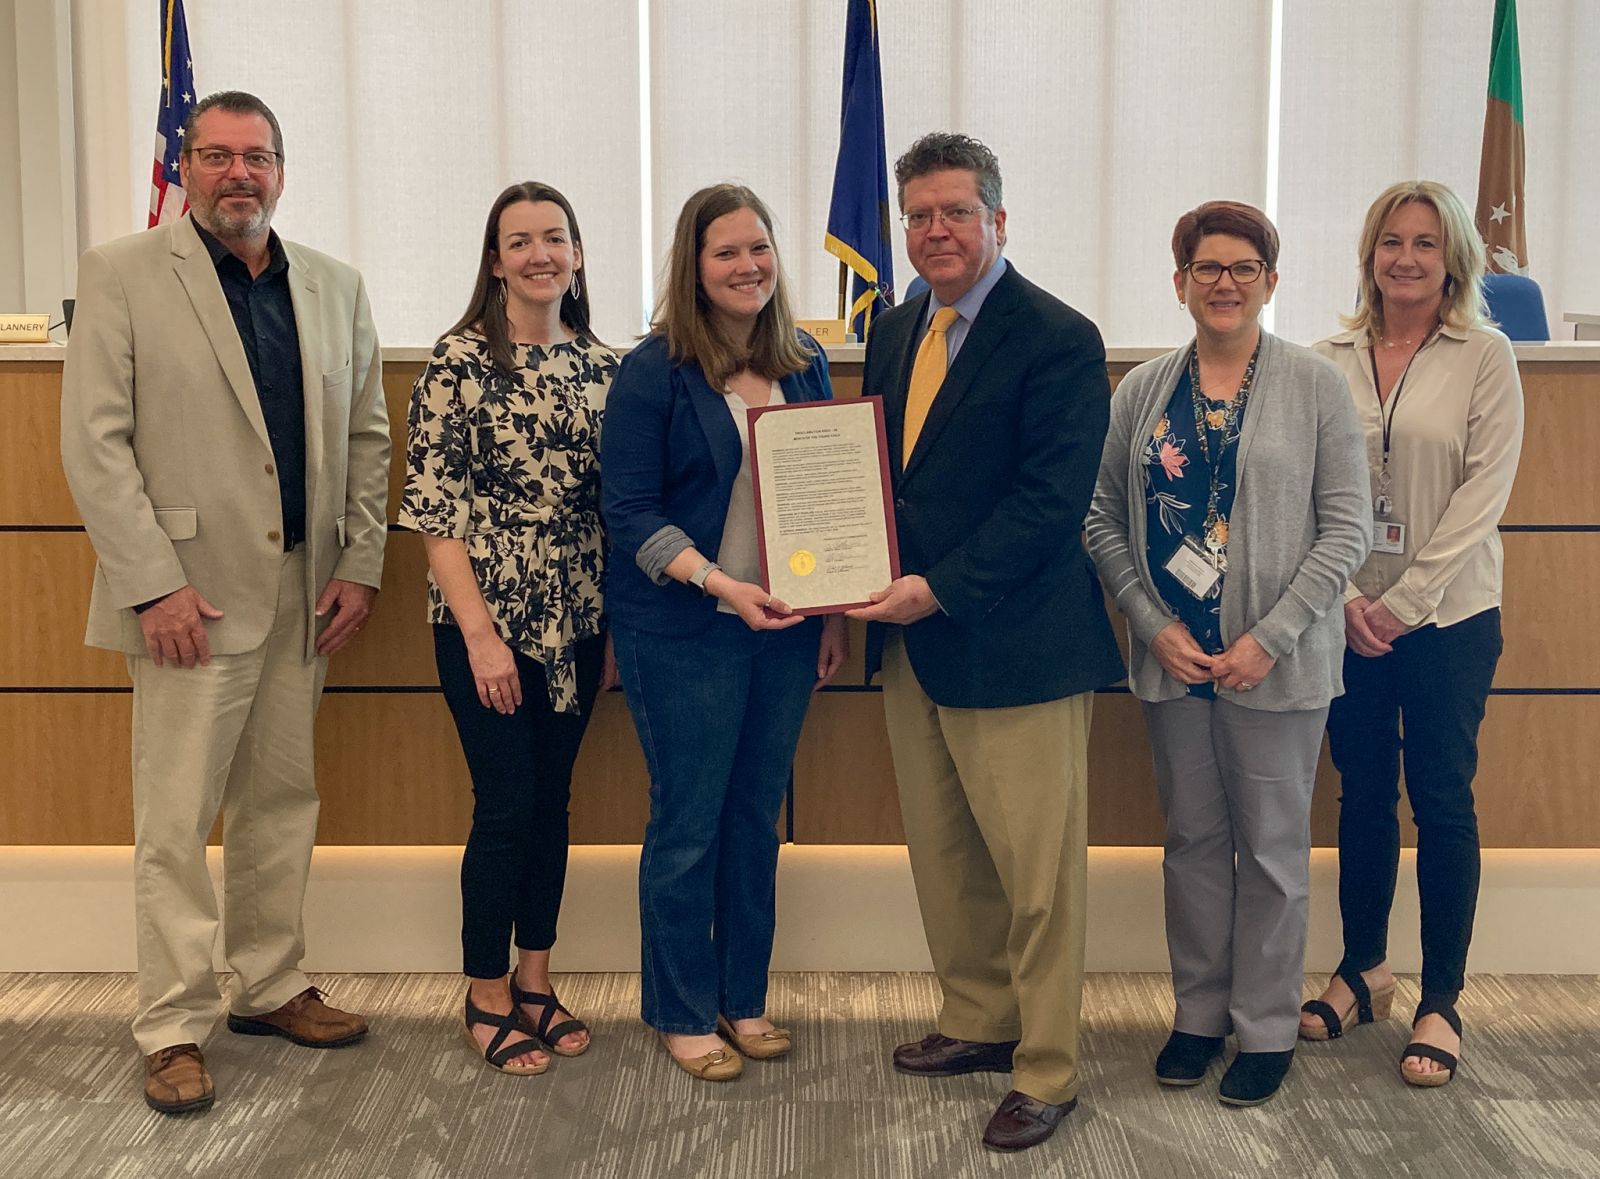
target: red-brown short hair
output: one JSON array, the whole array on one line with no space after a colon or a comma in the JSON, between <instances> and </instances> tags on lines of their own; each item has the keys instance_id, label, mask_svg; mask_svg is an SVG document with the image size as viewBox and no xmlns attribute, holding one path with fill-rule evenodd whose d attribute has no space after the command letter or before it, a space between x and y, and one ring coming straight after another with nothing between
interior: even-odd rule
<instances>
[{"instance_id":1,"label":"red-brown short hair","mask_svg":"<svg viewBox=\"0 0 1600 1179\"><path fill-rule=\"evenodd\" d=\"M1279 236L1275 227L1264 213L1252 206L1239 202L1219 200L1206 202L1187 212L1179 218L1172 237L1172 248L1176 268L1181 270L1192 261L1199 242L1207 235L1224 234L1248 241L1255 247L1268 270L1275 270L1279 251Z\"/></svg>"}]
</instances>

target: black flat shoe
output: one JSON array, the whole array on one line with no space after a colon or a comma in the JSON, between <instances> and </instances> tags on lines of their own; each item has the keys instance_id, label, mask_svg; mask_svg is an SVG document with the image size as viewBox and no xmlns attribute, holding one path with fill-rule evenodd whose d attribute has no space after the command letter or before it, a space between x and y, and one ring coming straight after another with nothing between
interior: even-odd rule
<instances>
[{"instance_id":1,"label":"black flat shoe","mask_svg":"<svg viewBox=\"0 0 1600 1179\"><path fill-rule=\"evenodd\" d=\"M1259 1105L1274 1097L1292 1065L1294 1049L1278 1052L1239 1052L1224 1075L1219 1090L1221 1103L1241 1107Z\"/></svg>"},{"instance_id":2,"label":"black flat shoe","mask_svg":"<svg viewBox=\"0 0 1600 1179\"><path fill-rule=\"evenodd\" d=\"M1174 1030L1155 1060L1155 1075L1160 1084L1176 1087L1188 1087L1200 1084L1210 1065L1222 1052L1225 1038L1194 1035Z\"/></svg>"}]
</instances>

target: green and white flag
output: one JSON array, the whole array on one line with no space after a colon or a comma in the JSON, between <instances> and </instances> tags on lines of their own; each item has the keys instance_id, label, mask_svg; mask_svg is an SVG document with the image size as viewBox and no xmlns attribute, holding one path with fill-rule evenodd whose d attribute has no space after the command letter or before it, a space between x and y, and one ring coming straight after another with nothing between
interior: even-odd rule
<instances>
[{"instance_id":1,"label":"green and white flag","mask_svg":"<svg viewBox=\"0 0 1600 1179\"><path fill-rule=\"evenodd\" d=\"M1495 5L1487 99L1475 221L1486 246L1490 271L1525 274L1528 269L1524 199L1525 155L1521 74L1515 0L1496 0Z\"/></svg>"}]
</instances>

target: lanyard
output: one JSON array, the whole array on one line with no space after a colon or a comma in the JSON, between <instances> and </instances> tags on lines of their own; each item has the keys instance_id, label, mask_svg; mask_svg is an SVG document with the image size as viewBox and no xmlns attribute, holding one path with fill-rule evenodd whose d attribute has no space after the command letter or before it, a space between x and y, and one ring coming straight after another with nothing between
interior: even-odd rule
<instances>
[{"instance_id":1,"label":"lanyard","mask_svg":"<svg viewBox=\"0 0 1600 1179\"><path fill-rule=\"evenodd\" d=\"M1211 454L1206 419L1208 402L1201 385L1197 348L1192 346L1189 356L1188 370L1194 407L1198 444L1209 468L1210 486L1205 529L1206 546L1214 554L1220 554L1227 541L1216 541L1219 512L1220 481L1223 451L1219 450L1215 460ZM1260 350L1259 339L1231 406L1226 412L1242 424L1249 395L1253 386ZM1225 419L1222 433L1226 431Z\"/></svg>"},{"instance_id":2,"label":"lanyard","mask_svg":"<svg viewBox=\"0 0 1600 1179\"><path fill-rule=\"evenodd\" d=\"M1441 326L1436 322L1432 329L1409 359L1398 381L1392 390L1386 404L1382 397L1376 358L1376 349L1369 343L1369 362L1371 369L1374 391L1379 403L1382 443L1381 491L1386 493L1389 483L1389 461L1391 446L1393 422L1398 403L1411 367L1417 357L1439 332Z\"/></svg>"}]
</instances>

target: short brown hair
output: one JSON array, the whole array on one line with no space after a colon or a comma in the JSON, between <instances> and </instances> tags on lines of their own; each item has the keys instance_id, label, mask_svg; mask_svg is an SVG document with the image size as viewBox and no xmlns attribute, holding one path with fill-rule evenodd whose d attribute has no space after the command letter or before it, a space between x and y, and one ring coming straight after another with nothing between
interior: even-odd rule
<instances>
[{"instance_id":1,"label":"short brown hair","mask_svg":"<svg viewBox=\"0 0 1600 1179\"><path fill-rule=\"evenodd\" d=\"M1436 181L1404 181L1388 187L1368 208L1359 243L1360 277L1360 301L1354 314L1340 317L1348 328L1366 330L1371 337L1381 335L1384 327L1382 297L1376 282L1373 263L1378 240L1387 221L1403 205L1415 202L1431 206L1439 216L1442 232L1440 246L1446 274L1440 317L1445 326L1461 329L1483 326L1490 321L1483 291L1483 281L1487 263L1485 246L1464 203L1449 187Z\"/></svg>"},{"instance_id":2,"label":"short brown hair","mask_svg":"<svg viewBox=\"0 0 1600 1179\"><path fill-rule=\"evenodd\" d=\"M243 115L256 114L268 123L272 135L273 147L281 166L284 159L284 143L279 121L264 101L252 94L242 91L222 91L206 96L193 107L185 120L183 130L184 150L186 154L190 151L199 119L209 110L216 109L232 114Z\"/></svg>"},{"instance_id":3,"label":"short brown hair","mask_svg":"<svg viewBox=\"0 0 1600 1179\"><path fill-rule=\"evenodd\" d=\"M747 187L724 183L701 189L688 199L678 217L661 292L652 316L651 334L665 335L671 360L698 364L711 387L719 389L729 377L744 367L772 380L807 369L813 356L800 340L786 293L787 283L778 252L770 214L764 203ZM747 348L731 341L711 316L711 306L699 279L699 259L709 225L720 217L747 207L758 216L773 244L774 292L758 317Z\"/></svg>"},{"instance_id":4,"label":"short brown hair","mask_svg":"<svg viewBox=\"0 0 1600 1179\"><path fill-rule=\"evenodd\" d=\"M1172 245L1175 267L1180 271L1190 263L1201 239L1211 234L1223 234L1251 242L1269 271L1275 270L1279 251L1279 236L1274 224L1257 208L1240 202L1217 200L1203 203L1180 217L1173 232Z\"/></svg>"},{"instance_id":5,"label":"short brown hair","mask_svg":"<svg viewBox=\"0 0 1600 1179\"><path fill-rule=\"evenodd\" d=\"M998 211L1002 204L1002 180L997 157L985 144L969 136L950 132L931 132L918 139L896 161L894 167L897 184L897 203L904 209L904 188L909 181L937 171L964 170L973 172L980 199L989 210Z\"/></svg>"}]
</instances>

